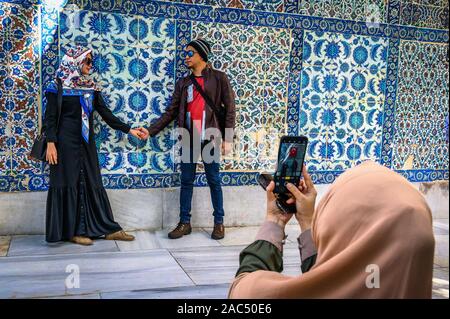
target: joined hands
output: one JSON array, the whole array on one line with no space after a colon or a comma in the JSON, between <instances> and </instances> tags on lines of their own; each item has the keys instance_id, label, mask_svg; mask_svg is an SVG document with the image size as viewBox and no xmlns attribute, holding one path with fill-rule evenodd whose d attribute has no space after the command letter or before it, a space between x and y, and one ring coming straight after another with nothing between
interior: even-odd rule
<instances>
[{"instance_id":1,"label":"joined hands","mask_svg":"<svg viewBox=\"0 0 450 319\"><path fill-rule=\"evenodd\" d=\"M142 127L138 127L140 128L130 129L129 133L140 140L144 140L148 139L149 135L149 134L148 130Z\"/></svg>"}]
</instances>

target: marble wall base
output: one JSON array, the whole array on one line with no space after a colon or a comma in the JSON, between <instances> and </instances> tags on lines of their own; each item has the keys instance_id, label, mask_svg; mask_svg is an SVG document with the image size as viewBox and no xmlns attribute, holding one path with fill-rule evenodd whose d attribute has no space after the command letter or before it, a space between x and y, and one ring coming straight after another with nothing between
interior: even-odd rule
<instances>
[{"instance_id":1,"label":"marble wall base","mask_svg":"<svg viewBox=\"0 0 450 319\"><path fill-rule=\"evenodd\" d=\"M179 219L179 188L153 189L107 190L115 218L125 230L156 230L175 226ZM45 218L46 192L25 192L23 193L0 193L0 235L45 234ZM224 197L225 221L226 226L256 226L261 224L264 218L266 207L266 195L259 186L244 186L240 187L223 187ZM433 212L433 218L449 218L449 186L448 181L438 181L430 183L418 183L414 184L424 195ZM212 227L213 223L212 209L209 187L196 187L194 191L192 207L192 226L197 227ZM318 203L328 189L330 185L317 185L318 197Z\"/></svg>"}]
</instances>

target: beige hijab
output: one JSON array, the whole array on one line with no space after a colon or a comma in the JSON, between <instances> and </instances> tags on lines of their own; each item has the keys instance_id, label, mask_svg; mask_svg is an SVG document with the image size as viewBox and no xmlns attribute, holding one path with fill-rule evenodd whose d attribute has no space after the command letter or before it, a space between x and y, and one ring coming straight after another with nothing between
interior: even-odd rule
<instances>
[{"instance_id":1,"label":"beige hijab","mask_svg":"<svg viewBox=\"0 0 450 319\"><path fill-rule=\"evenodd\" d=\"M433 261L435 241L433 233L431 212L423 196L402 176L374 162L368 161L347 171L338 178L318 205L312 223L312 235L318 251L317 261L313 268L305 274L295 277L286 276L276 272L260 271L242 274L236 278L230 289L229 298L431 298Z\"/></svg>"}]
</instances>

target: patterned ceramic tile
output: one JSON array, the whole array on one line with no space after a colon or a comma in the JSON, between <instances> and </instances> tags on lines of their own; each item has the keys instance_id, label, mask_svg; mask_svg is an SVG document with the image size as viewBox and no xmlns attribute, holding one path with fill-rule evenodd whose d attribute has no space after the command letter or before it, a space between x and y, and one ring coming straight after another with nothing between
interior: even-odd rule
<instances>
[{"instance_id":1,"label":"patterned ceramic tile","mask_svg":"<svg viewBox=\"0 0 450 319\"><path fill-rule=\"evenodd\" d=\"M232 8L253 10L257 10L273 12L284 12L284 4L285 0L167 0L173 2L182 2L190 4L209 5L225 8Z\"/></svg>"},{"instance_id":2,"label":"patterned ceramic tile","mask_svg":"<svg viewBox=\"0 0 450 319\"><path fill-rule=\"evenodd\" d=\"M311 159L311 157L307 154L305 157L305 164L307 167L309 171L320 171L329 170L329 169L331 162L328 161L324 159L316 160Z\"/></svg>"},{"instance_id":3,"label":"patterned ceramic tile","mask_svg":"<svg viewBox=\"0 0 450 319\"><path fill-rule=\"evenodd\" d=\"M100 13L100 19L93 24L94 29L99 35L101 43L110 46L119 46L134 47L138 45L140 28L139 18L138 16L118 14L104 13ZM144 28L142 28L142 32L145 32Z\"/></svg>"},{"instance_id":4,"label":"patterned ceramic tile","mask_svg":"<svg viewBox=\"0 0 450 319\"><path fill-rule=\"evenodd\" d=\"M316 16L330 18L335 18L362 21L366 21L370 17L375 18L378 22L382 23L386 21L386 14L387 4L385 1L371 0L351 0L347 1L331 0L300 0L298 13L305 15Z\"/></svg>"},{"instance_id":5,"label":"patterned ceramic tile","mask_svg":"<svg viewBox=\"0 0 450 319\"><path fill-rule=\"evenodd\" d=\"M241 170L259 170L259 150L260 146L264 146L258 138L258 132L247 132L238 140L238 146L237 153L239 157L238 160L238 168Z\"/></svg>"},{"instance_id":6,"label":"patterned ceramic tile","mask_svg":"<svg viewBox=\"0 0 450 319\"><path fill-rule=\"evenodd\" d=\"M445 105L448 105L448 63L446 63L446 58L449 47L445 45L425 44L410 41L406 41L401 43L399 72L400 78L397 94L399 102L396 109L399 116L409 119L420 119L424 120L429 119L444 120L446 112ZM416 96L411 96L411 92L416 92L420 97L418 100ZM413 86L415 91L410 91Z\"/></svg>"},{"instance_id":7,"label":"patterned ceramic tile","mask_svg":"<svg viewBox=\"0 0 450 319\"><path fill-rule=\"evenodd\" d=\"M289 73L290 59L288 55L281 56L271 55L273 56L264 57L263 62L260 66L261 66L261 70L257 70L261 80L272 81L287 82L288 77Z\"/></svg>"},{"instance_id":8,"label":"patterned ceramic tile","mask_svg":"<svg viewBox=\"0 0 450 319\"><path fill-rule=\"evenodd\" d=\"M396 123L396 133L394 138L393 169L445 169L448 165L448 145L442 132L444 131L444 125L443 121L438 122L432 121L420 121L398 120Z\"/></svg>"},{"instance_id":9,"label":"patterned ceramic tile","mask_svg":"<svg viewBox=\"0 0 450 319\"><path fill-rule=\"evenodd\" d=\"M99 152L105 152L109 151L113 152L117 152L121 151L126 152L136 150L137 147L142 146L143 143L139 143L133 136L124 133L118 130L115 130L108 126L106 122L100 118L102 117L96 114L95 121L95 126L94 131L96 135L96 144ZM132 119L128 119L120 113L119 114L115 113L115 115L123 122L131 125L135 122L134 118Z\"/></svg>"},{"instance_id":10,"label":"patterned ceramic tile","mask_svg":"<svg viewBox=\"0 0 450 319\"><path fill-rule=\"evenodd\" d=\"M265 170L270 172L275 170L275 166L278 155L279 142L281 138L281 136L286 135L278 130L275 129L263 130L260 133L261 137L259 138L264 142L259 151L259 160L262 166L260 170Z\"/></svg>"},{"instance_id":11,"label":"patterned ceramic tile","mask_svg":"<svg viewBox=\"0 0 450 319\"><path fill-rule=\"evenodd\" d=\"M0 109L0 154L4 154L10 150L10 146L8 144L8 139L11 134L11 117L10 113L5 111L5 110ZM0 98L0 105L6 105L3 103L5 103L7 99L5 97L1 97L3 98Z\"/></svg>"},{"instance_id":12,"label":"patterned ceramic tile","mask_svg":"<svg viewBox=\"0 0 450 319\"><path fill-rule=\"evenodd\" d=\"M426 2L422 3L412 3L408 1L402 1L401 5L401 9L400 24L405 25L410 25L420 27L432 28L441 29L448 29L449 21L449 11L448 2L445 4L437 2L432 5L428 5Z\"/></svg>"},{"instance_id":13,"label":"patterned ceramic tile","mask_svg":"<svg viewBox=\"0 0 450 319\"><path fill-rule=\"evenodd\" d=\"M236 95L237 113L237 134L241 141L236 152L239 157L243 151L244 159L237 159L239 169L256 169L257 161L263 162L262 158L258 159L259 153L251 138L245 135L241 136L239 132L251 132L255 134L265 127L274 127L279 131L284 131L286 124L287 85L289 70L289 55L291 34L289 30L274 29L228 24L213 24L193 23L193 38L203 37L211 42L213 50L212 62L214 67L227 73ZM262 166L273 167L273 160L267 159ZM259 142L260 148L264 148L264 141ZM229 163L228 167L237 167ZM248 153L252 156L244 155Z\"/></svg>"},{"instance_id":14,"label":"patterned ceramic tile","mask_svg":"<svg viewBox=\"0 0 450 319\"><path fill-rule=\"evenodd\" d=\"M447 145L414 145L398 145L394 146L394 169L424 169L437 170L441 169L446 170L449 164L448 157L448 149Z\"/></svg>"},{"instance_id":15,"label":"patterned ceramic tile","mask_svg":"<svg viewBox=\"0 0 450 319\"><path fill-rule=\"evenodd\" d=\"M117 174L138 173L135 166L132 165L128 160L128 153L125 153L122 151L118 152L112 152L104 153L102 152L98 153L99 163L102 173L103 174L107 174L113 172Z\"/></svg>"},{"instance_id":16,"label":"patterned ceramic tile","mask_svg":"<svg viewBox=\"0 0 450 319\"><path fill-rule=\"evenodd\" d=\"M169 106L170 105L172 92L168 93L162 90L160 91L151 91L144 87L141 92L145 93L146 104L144 109L139 112L138 117L140 123L146 123L147 126L153 121L160 117Z\"/></svg>"},{"instance_id":17,"label":"patterned ceramic tile","mask_svg":"<svg viewBox=\"0 0 450 319\"><path fill-rule=\"evenodd\" d=\"M173 164L169 152L164 153L125 152L127 153L119 152L112 153L99 153L99 162L103 172L105 173L110 172L114 172L114 174L138 174L161 173L168 173L172 172L172 169L168 170L167 167L172 168ZM134 183L131 183L132 186Z\"/></svg>"},{"instance_id":18,"label":"patterned ceramic tile","mask_svg":"<svg viewBox=\"0 0 450 319\"><path fill-rule=\"evenodd\" d=\"M133 174L134 173L148 173L148 170L145 168L147 164L147 158L149 155L148 153L138 152L130 152L128 153L124 153L125 156L129 166L131 166Z\"/></svg>"},{"instance_id":19,"label":"patterned ceramic tile","mask_svg":"<svg viewBox=\"0 0 450 319\"><path fill-rule=\"evenodd\" d=\"M11 172L11 160L12 156L11 154L5 155L7 154L0 154L0 175L9 175Z\"/></svg>"},{"instance_id":20,"label":"patterned ceramic tile","mask_svg":"<svg viewBox=\"0 0 450 319\"><path fill-rule=\"evenodd\" d=\"M448 112L442 105L448 105L448 66L441 67L443 51L432 49L438 45L419 43L429 48L400 54L398 96L395 100L395 86L386 88L387 39L345 34L368 34L366 27L352 22L372 19L385 23L389 5L389 22L415 25L421 27L446 28L448 19L447 1L439 0L416 0L400 7L395 0L388 1L285 0L258 1L250 0L187 0L183 2L219 7L250 9L255 11L221 10L212 11L210 7L189 6L189 13L178 4L169 7L163 2L156 2L139 8L130 2L114 1L70 1L61 14L51 8L0 3L0 91L0 141L5 147L0 152L0 169L18 167L15 173L39 171L39 166L27 160L24 150L29 147L36 130L37 109L32 101L39 87L36 63L41 62L43 84L52 79L59 57L67 47L76 44L85 44L94 49L96 73L93 78L102 84L106 100L112 112L126 122L146 125L161 114L169 103L175 80L183 74L181 51L191 37L204 37L213 43L211 60L216 68L226 71L236 93L238 138L234 155L223 160L225 170L249 170L274 169L275 145L289 121L289 133L298 121L298 131L310 137L307 159L312 168L321 172L314 176L315 180L330 182L336 177L328 171L340 171L367 158L378 159L380 155L381 126L394 124L395 139L386 144L394 148L393 163L396 168L448 169L448 150L443 133L444 119ZM111 129L99 118L95 127L100 157L107 187L125 188L137 185L169 185L172 181L146 175L131 176L126 174L164 174L173 170L171 129L165 130L147 142L139 142L129 136ZM44 189L49 182L38 176L0 180L0 189ZM445 42L446 32L399 28L400 39ZM40 59L36 38L40 9L42 13L41 24L43 55ZM383 105L397 108L396 123L389 117L388 123L384 122ZM285 10L308 15L297 21L291 17L268 13ZM223 176L226 184L240 183L246 178L231 174ZM397 64L390 66L389 81L397 77ZM336 35L308 30L335 30L347 30ZM377 34L387 37L391 31L382 26ZM350 20L319 20L310 15ZM303 32L291 28L296 22L305 32L303 53ZM270 127L276 130L273 136L261 133ZM203 23L208 19L218 19L221 23ZM275 29L266 25L277 25L285 27ZM293 36L301 43L292 45Z\"/></svg>"},{"instance_id":21,"label":"patterned ceramic tile","mask_svg":"<svg viewBox=\"0 0 450 319\"><path fill-rule=\"evenodd\" d=\"M393 140L393 167L397 169L406 168L423 169L441 169L449 161L445 161L443 156L448 152L448 146L445 135L445 118L448 114L448 65L446 58L448 46L442 45L403 41L400 46L399 82L397 90L397 102L396 109L398 116L395 125L395 132Z\"/></svg>"},{"instance_id":22,"label":"patterned ceramic tile","mask_svg":"<svg viewBox=\"0 0 450 319\"><path fill-rule=\"evenodd\" d=\"M78 11L64 10L60 15L59 25L60 27L60 31L61 47L76 45L88 46L94 49L97 49L101 43L100 37L104 29L102 26L102 21L98 12L80 10Z\"/></svg>"},{"instance_id":23,"label":"patterned ceramic tile","mask_svg":"<svg viewBox=\"0 0 450 319\"><path fill-rule=\"evenodd\" d=\"M15 38L20 39L28 35L33 35L37 33L38 29L38 6L29 6L11 5L10 14L11 21L9 33Z\"/></svg>"},{"instance_id":24,"label":"patterned ceramic tile","mask_svg":"<svg viewBox=\"0 0 450 319\"><path fill-rule=\"evenodd\" d=\"M12 158L12 163L11 161L12 166L11 173L14 174L22 174L30 176L42 173L42 163L37 161L33 159L29 156L28 152L25 153L13 153Z\"/></svg>"},{"instance_id":25,"label":"patterned ceramic tile","mask_svg":"<svg viewBox=\"0 0 450 319\"><path fill-rule=\"evenodd\" d=\"M446 0L415 0L417 1L412 1L418 4L427 5L429 5L441 7L444 7L449 4L448 3Z\"/></svg>"},{"instance_id":26,"label":"patterned ceramic tile","mask_svg":"<svg viewBox=\"0 0 450 319\"><path fill-rule=\"evenodd\" d=\"M182 2L186 3L208 5L212 5L220 7L224 7L243 9L256 10L278 12L284 12L284 0L168 0L171 1Z\"/></svg>"},{"instance_id":27,"label":"patterned ceramic tile","mask_svg":"<svg viewBox=\"0 0 450 319\"><path fill-rule=\"evenodd\" d=\"M173 172L174 162L172 153L170 152L156 153L150 152L145 154L147 154L147 158L143 168L142 173L169 173Z\"/></svg>"},{"instance_id":28,"label":"patterned ceramic tile","mask_svg":"<svg viewBox=\"0 0 450 319\"><path fill-rule=\"evenodd\" d=\"M291 30L287 29L266 28L262 28L263 29L259 32L263 35L260 41L262 44L262 50L263 54L268 56L275 55L289 55L289 49L291 45L291 41L292 37Z\"/></svg>"},{"instance_id":29,"label":"patterned ceramic tile","mask_svg":"<svg viewBox=\"0 0 450 319\"><path fill-rule=\"evenodd\" d=\"M58 39L60 30L59 23L59 11L53 8L46 6L41 6L41 48L42 54L40 58L41 62L41 71L42 69L41 77L42 87L45 88L50 82L54 80L54 75L59 65L59 54L61 41Z\"/></svg>"},{"instance_id":30,"label":"patterned ceramic tile","mask_svg":"<svg viewBox=\"0 0 450 319\"><path fill-rule=\"evenodd\" d=\"M22 100L14 99L14 111L12 115L11 127L12 137L11 149L15 152L28 152L31 148L33 142L38 130L37 126L38 122L37 117L37 110L38 106L36 96Z\"/></svg>"},{"instance_id":31,"label":"patterned ceramic tile","mask_svg":"<svg viewBox=\"0 0 450 319\"><path fill-rule=\"evenodd\" d=\"M263 115L264 116L263 123L265 127L275 129L281 133L285 133L286 128L287 96L287 83L283 82L266 82L265 87Z\"/></svg>"},{"instance_id":32,"label":"patterned ceramic tile","mask_svg":"<svg viewBox=\"0 0 450 319\"><path fill-rule=\"evenodd\" d=\"M175 51L163 49L152 47L154 48L139 49L138 54L138 80L144 85L152 89L152 91L166 95L174 90L175 66Z\"/></svg>"},{"instance_id":33,"label":"patterned ceramic tile","mask_svg":"<svg viewBox=\"0 0 450 319\"><path fill-rule=\"evenodd\" d=\"M381 138L386 70L387 46L386 41L375 38L362 37L324 33L311 33L307 32L303 45L303 68L301 80L302 93L299 132L309 136L312 145L310 155L312 159L325 158L332 162L337 161L339 165L331 165L336 168L348 164L347 168L357 160L369 158L376 159L380 157Z\"/></svg>"},{"instance_id":34,"label":"patterned ceramic tile","mask_svg":"<svg viewBox=\"0 0 450 319\"><path fill-rule=\"evenodd\" d=\"M0 2L0 34L4 35L5 34L11 29L11 25L12 21L11 16L11 9L13 5L9 3L4 2Z\"/></svg>"},{"instance_id":35,"label":"patterned ceramic tile","mask_svg":"<svg viewBox=\"0 0 450 319\"><path fill-rule=\"evenodd\" d=\"M152 47L162 49L175 50L175 21L170 19L160 18L139 18L139 45L146 47Z\"/></svg>"},{"instance_id":36,"label":"patterned ceramic tile","mask_svg":"<svg viewBox=\"0 0 450 319\"><path fill-rule=\"evenodd\" d=\"M106 88L112 89L114 87L121 89L131 83L138 81L142 71L141 65L138 56L138 49L131 47L114 47L102 45L98 49L94 54L94 60L93 60L96 73L100 81L100 84Z\"/></svg>"},{"instance_id":37,"label":"patterned ceramic tile","mask_svg":"<svg viewBox=\"0 0 450 319\"><path fill-rule=\"evenodd\" d=\"M251 9L265 11L279 12L283 12L284 10L284 5L283 7L284 1L282 0L241 0L243 5L244 9ZM233 2L238 2L236 1L231 1L229 5L230 6L232 6Z\"/></svg>"},{"instance_id":38,"label":"patterned ceramic tile","mask_svg":"<svg viewBox=\"0 0 450 319\"><path fill-rule=\"evenodd\" d=\"M266 76L264 72L265 62L268 59L262 55L253 55L249 53L244 52L242 53L237 53L234 57L234 61L229 70L225 70L225 72L229 73L231 79L237 81L238 86L249 82L254 83L264 80Z\"/></svg>"},{"instance_id":39,"label":"patterned ceramic tile","mask_svg":"<svg viewBox=\"0 0 450 319\"><path fill-rule=\"evenodd\" d=\"M38 8L34 6L24 6L2 3L0 9L8 15L0 20L0 45L1 49L0 60L0 83L0 123L1 127L0 138L0 167L1 175L14 174L41 174L41 164L33 161L24 154L28 153L37 130L37 112L38 106L37 102L39 79L38 55L39 51L38 36Z\"/></svg>"}]
</instances>

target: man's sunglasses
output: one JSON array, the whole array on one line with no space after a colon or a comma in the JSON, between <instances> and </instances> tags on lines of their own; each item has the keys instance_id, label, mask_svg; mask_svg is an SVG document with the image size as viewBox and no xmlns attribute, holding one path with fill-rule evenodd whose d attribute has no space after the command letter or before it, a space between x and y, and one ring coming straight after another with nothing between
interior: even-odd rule
<instances>
[{"instance_id":1,"label":"man's sunglasses","mask_svg":"<svg viewBox=\"0 0 450 319\"><path fill-rule=\"evenodd\" d=\"M188 57L192 57L198 52L191 50L187 50L186 52L185 50L185 55Z\"/></svg>"}]
</instances>

